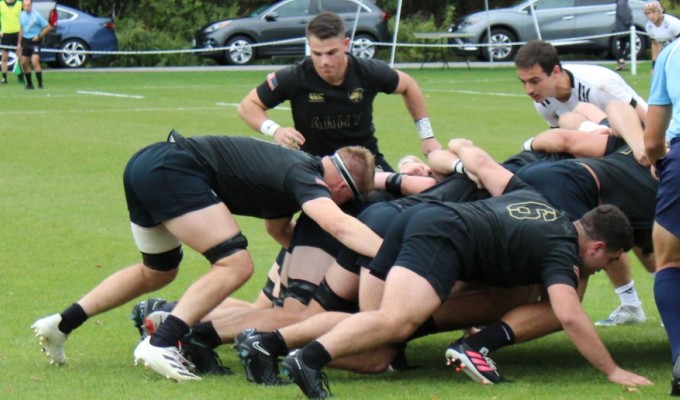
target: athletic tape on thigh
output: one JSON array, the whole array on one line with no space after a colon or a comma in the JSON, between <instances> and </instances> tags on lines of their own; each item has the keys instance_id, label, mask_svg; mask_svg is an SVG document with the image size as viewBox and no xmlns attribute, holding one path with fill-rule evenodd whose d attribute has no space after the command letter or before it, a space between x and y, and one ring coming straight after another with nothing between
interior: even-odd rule
<instances>
[{"instance_id":1,"label":"athletic tape on thigh","mask_svg":"<svg viewBox=\"0 0 680 400\"><path fill-rule=\"evenodd\" d=\"M240 250L244 250L247 248L248 244L247 238L239 232L237 235L223 242L204 252L203 255L213 264L220 260L229 256Z\"/></svg>"},{"instance_id":2,"label":"athletic tape on thigh","mask_svg":"<svg viewBox=\"0 0 680 400\"><path fill-rule=\"evenodd\" d=\"M284 299L287 298L291 298L295 299L304 305L308 305L317 289L317 285L310 282L298 279L292 279L288 278L288 286L287 290L284 295Z\"/></svg>"},{"instance_id":3,"label":"athletic tape on thigh","mask_svg":"<svg viewBox=\"0 0 680 400\"><path fill-rule=\"evenodd\" d=\"M153 254L142 252L141 251L143 263L148 268L159 271L169 271L178 268L183 256L183 252L181 246L179 246L171 250L161 253Z\"/></svg>"},{"instance_id":4,"label":"athletic tape on thigh","mask_svg":"<svg viewBox=\"0 0 680 400\"><path fill-rule=\"evenodd\" d=\"M351 313L355 313L359 311L358 302L345 299L337 295L330 287L325 279L324 279L318 287L313 297L316 302L320 304L325 311L333 311Z\"/></svg>"}]
</instances>

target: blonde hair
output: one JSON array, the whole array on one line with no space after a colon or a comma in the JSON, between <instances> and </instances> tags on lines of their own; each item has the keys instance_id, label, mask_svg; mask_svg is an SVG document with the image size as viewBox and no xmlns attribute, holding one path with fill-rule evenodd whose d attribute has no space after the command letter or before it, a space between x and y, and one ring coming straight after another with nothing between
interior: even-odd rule
<instances>
[{"instance_id":1,"label":"blonde hair","mask_svg":"<svg viewBox=\"0 0 680 400\"><path fill-rule=\"evenodd\" d=\"M366 195L371 192L374 188L375 160L371 152L367 149L361 146L349 146L341 148L337 151L348 171L353 179L360 193Z\"/></svg>"},{"instance_id":2,"label":"blonde hair","mask_svg":"<svg viewBox=\"0 0 680 400\"><path fill-rule=\"evenodd\" d=\"M647 11L658 11L659 13L663 13L664 9L660 2L656 1L651 1L653 2L646 3L644 6L644 10Z\"/></svg>"}]
</instances>

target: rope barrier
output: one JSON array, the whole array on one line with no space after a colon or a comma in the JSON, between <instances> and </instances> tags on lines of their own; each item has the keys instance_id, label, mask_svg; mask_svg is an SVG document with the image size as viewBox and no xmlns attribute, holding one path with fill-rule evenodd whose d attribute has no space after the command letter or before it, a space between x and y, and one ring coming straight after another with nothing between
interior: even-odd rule
<instances>
[{"instance_id":1,"label":"rope barrier","mask_svg":"<svg viewBox=\"0 0 680 400\"><path fill-rule=\"evenodd\" d=\"M157 50L130 50L108 51L80 50L72 50L66 51L61 49L47 48L42 48L41 51L51 53L66 53L72 55L82 54L91 55L150 55L167 54L200 53L224 51L231 50L234 46L223 46L219 47L214 47L183 49ZM414 43L405 42L401 43L396 43L396 47L435 48L460 48L473 46L480 47L517 46L525 44L527 42L493 43L481 43L467 42L463 44L447 43ZM629 31L623 31L606 34L586 36L553 40L545 40L556 46L570 44L586 43L588 40L608 37L621 36L629 33ZM252 48L293 43L304 43L306 39L305 37L298 38L257 43L250 44ZM373 45L380 47L390 47L394 44L390 42L373 42ZM16 50L16 46L12 46L0 45L0 49ZM646 32L640 31L636 32L641 35L649 36Z\"/></svg>"}]
</instances>

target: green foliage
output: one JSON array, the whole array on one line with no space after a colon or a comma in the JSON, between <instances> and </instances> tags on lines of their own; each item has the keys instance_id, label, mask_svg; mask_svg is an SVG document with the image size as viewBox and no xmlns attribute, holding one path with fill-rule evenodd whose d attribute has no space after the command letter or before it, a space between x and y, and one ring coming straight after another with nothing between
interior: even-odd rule
<instances>
[{"instance_id":1,"label":"green foliage","mask_svg":"<svg viewBox=\"0 0 680 400\"><path fill-rule=\"evenodd\" d=\"M438 24L434 15L428 15L424 13L417 13L410 15L402 15L399 25L399 30L397 40L398 43L416 43L415 33L420 32L431 32L446 31L451 24L455 13L455 6L450 6L440 15L441 23ZM423 47L399 47L394 60L398 62L415 61L421 61L429 50ZM390 22L390 29L393 33L395 21L393 18ZM425 44L432 44L431 41Z\"/></svg>"}]
</instances>

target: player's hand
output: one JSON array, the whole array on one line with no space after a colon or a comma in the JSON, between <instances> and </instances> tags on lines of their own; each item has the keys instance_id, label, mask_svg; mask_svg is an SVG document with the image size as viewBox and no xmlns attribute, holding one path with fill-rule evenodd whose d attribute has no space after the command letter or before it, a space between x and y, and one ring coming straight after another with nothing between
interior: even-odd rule
<instances>
[{"instance_id":1,"label":"player's hand","mask_svg":"<svg viewBox=\"0 0 680 400\"><path fill-rule=\"evenodd\" d=\"M431 151L435 150L439 150L441 149L441 145L437 140L437 139L433 137L427 139L421 140L421 148L424 155L427 156Z\"/></svg>"},{"instance_id":2,"label":"player's hand","mask_svg":"<svg viewBox=\"0 0 680 400\"><path fill-rule=\"evenodd\" d=\"M404 164L400 167L398 172L401 173L414 176L421 176L428 177L432 172L430 166L425 163L421 162L411 162Z\"/></svg>"},{"instance_id":3,"label":"player's hand","mask_svg":"<svg viewBox=\"0 0 680 400\"><path fill-rule=\"evenodd\" d=\"M623 369L618 367L614 371L607 376L610 382L627 386L641 386L654 385L651 381L645 377Z\"/></svg>"},{"instance_id":4,"label":"player's hand","mask_svg":"<svg viewBox=\"0 0 680 400\"><path fill-rule=\"evenodd\" d=\"M640 164L646 167L650 167L651 166L651 162L648 156L644 147L640 148L642 149L633 149L633 154L638 162Z\"/></svg>"},{"instance_id":5,"label":"player's hand","mask_svg":"<svg viewBox=\"0 0 680 400\"><path fill-rule=\"evenodd\" d=\"M305 139L303 135L299 132L293 128L287 127L281 127L276 130L273 137L276 143L284 147L298 150L305 143Z\"/></svg>"}]
</instances>

